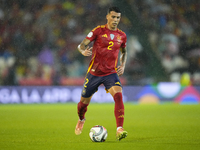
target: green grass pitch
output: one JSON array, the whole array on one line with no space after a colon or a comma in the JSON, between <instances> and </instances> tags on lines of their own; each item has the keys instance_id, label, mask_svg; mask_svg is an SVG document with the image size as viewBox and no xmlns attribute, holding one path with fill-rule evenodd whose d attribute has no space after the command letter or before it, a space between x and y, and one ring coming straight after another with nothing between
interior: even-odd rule
<instances>
[{"instance_id":1,"label":"green grass pitch","mask_svg":"<svg viewBox=\"0 0 200 150\"><path fill-rule=\"evenodd\" d=\"M128 132L128 137L120 141L116 141L115 137L116 131L116 127L114 115L114 103L106 104L99 104L91 103L88 107L88 111L86 115L86 122L84 126L83 133L77 137L74 133L75 126L78 120L76 107L77 107L75 103L68 103L64 104L16 104L0 105L0 150L77 150L146 150L200 150L200 105L182 105L170 103L171 104L149 105L140 105L129 103L125 103L125 116L124 127ZM95 125L102 125L108 129L108 137L106 141L102 143L96 143L91 141L89 137L89 129Z\"/></svg>"}]
</instances>

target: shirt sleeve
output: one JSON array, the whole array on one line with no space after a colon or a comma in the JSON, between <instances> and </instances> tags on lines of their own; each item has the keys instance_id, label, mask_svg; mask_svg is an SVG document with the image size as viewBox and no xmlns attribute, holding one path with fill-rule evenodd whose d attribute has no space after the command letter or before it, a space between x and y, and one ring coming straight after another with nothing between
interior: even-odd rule
<instances>
[{"instance_id":1,"label":"shirt sleeve","mask_svg":"<svg viewBox=\"0 0 200 150\"><path fill-rule=\"evenodd\" d=\"M95 28L91 31L90 31L86 37L88 40L93 41L97 38L97 36L100 31L99 32L100 26L98 26Z\"/></svg>"},{"instance_id":2,"label":"shirt sleeve","mask_svg":"<svg viewBox=\"0 0 200 150\"><path fill-rule=\"evenodd\" d=\"M123 42L121 45L122 48L125 48L126 46L127 41L127 37L125 33L124 35Z\"/></svg>"}]
</instances>

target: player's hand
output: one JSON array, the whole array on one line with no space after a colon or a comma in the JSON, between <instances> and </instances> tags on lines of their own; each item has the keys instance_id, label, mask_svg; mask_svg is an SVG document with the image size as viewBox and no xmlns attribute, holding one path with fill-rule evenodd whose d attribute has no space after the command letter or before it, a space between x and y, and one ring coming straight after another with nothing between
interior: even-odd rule
<instances>
[{"instance_id":1,"label":"player's hand","mask_svg":"<svg viewBox=\"0 0 200 150\"><path fill-rule=\"evenodd\" d=\"M82 50L82 55L87 56L91 56L92 54L92 48L94 47L90 47L89 49L89 45L83 52Z\"/></svg>"},{"instance_id":2,"label":"player's hand","mask_svg":"<svg viewBox=\"0 0 200 150\"><path fill-rule=\"evenodd\" d=\"M119 76L123 75L125 67L121 65L117 67L117 72L118 76Z\"/></svg>"}]
</instances>

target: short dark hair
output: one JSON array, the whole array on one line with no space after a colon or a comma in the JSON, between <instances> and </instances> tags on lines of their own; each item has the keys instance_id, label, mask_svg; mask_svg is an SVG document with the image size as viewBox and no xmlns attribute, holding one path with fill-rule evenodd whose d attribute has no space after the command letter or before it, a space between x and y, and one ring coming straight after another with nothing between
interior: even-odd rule
<instances>
[{"instance_id":1,"label":"short dark hair","mask_svg":"<svg viewBox=\"0 0 200 150\"><path fill-rule=\"evenodd\" d=\"M117 13L121 13L121 10L117 7L113 6L115 7L109 7L108 12L109 14L112 10L113 11Z\"/></svg>"}]
</instances>

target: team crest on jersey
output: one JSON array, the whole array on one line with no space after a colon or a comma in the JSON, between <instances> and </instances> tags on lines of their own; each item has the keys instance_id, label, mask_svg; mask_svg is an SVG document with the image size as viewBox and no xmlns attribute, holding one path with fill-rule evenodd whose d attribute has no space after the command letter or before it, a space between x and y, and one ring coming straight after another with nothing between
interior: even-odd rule
<instances>
[{"instance_id":1,"label":"team crest on jersey","mask_svg":"<svg viewBox=\"0 0 200 150\"><path fill-rule=\"evenodd\" d=\"M111 41L112 40L114 39L114 34L110 34Z\"/></svg>"},{"instance_id":2,"label":"team crest on jersey","mask_svg":"<svg viewBox=\"0 0 200 150\"><path fill-rule=\"evenodd\" d=\"M117 40L121 40L121 37L118 33L117 38Z\"/></svg>"},{"instance_id":3,"label":"team crest on jersey","mask_svg":"<svg viewBox=\"0 0 200 150\"><path fill-rule=\"evenodd\" d=\"M119 35L117 35L117 40L119 45L121 42L121 36Z\"/></svg>"}]
</instances>

